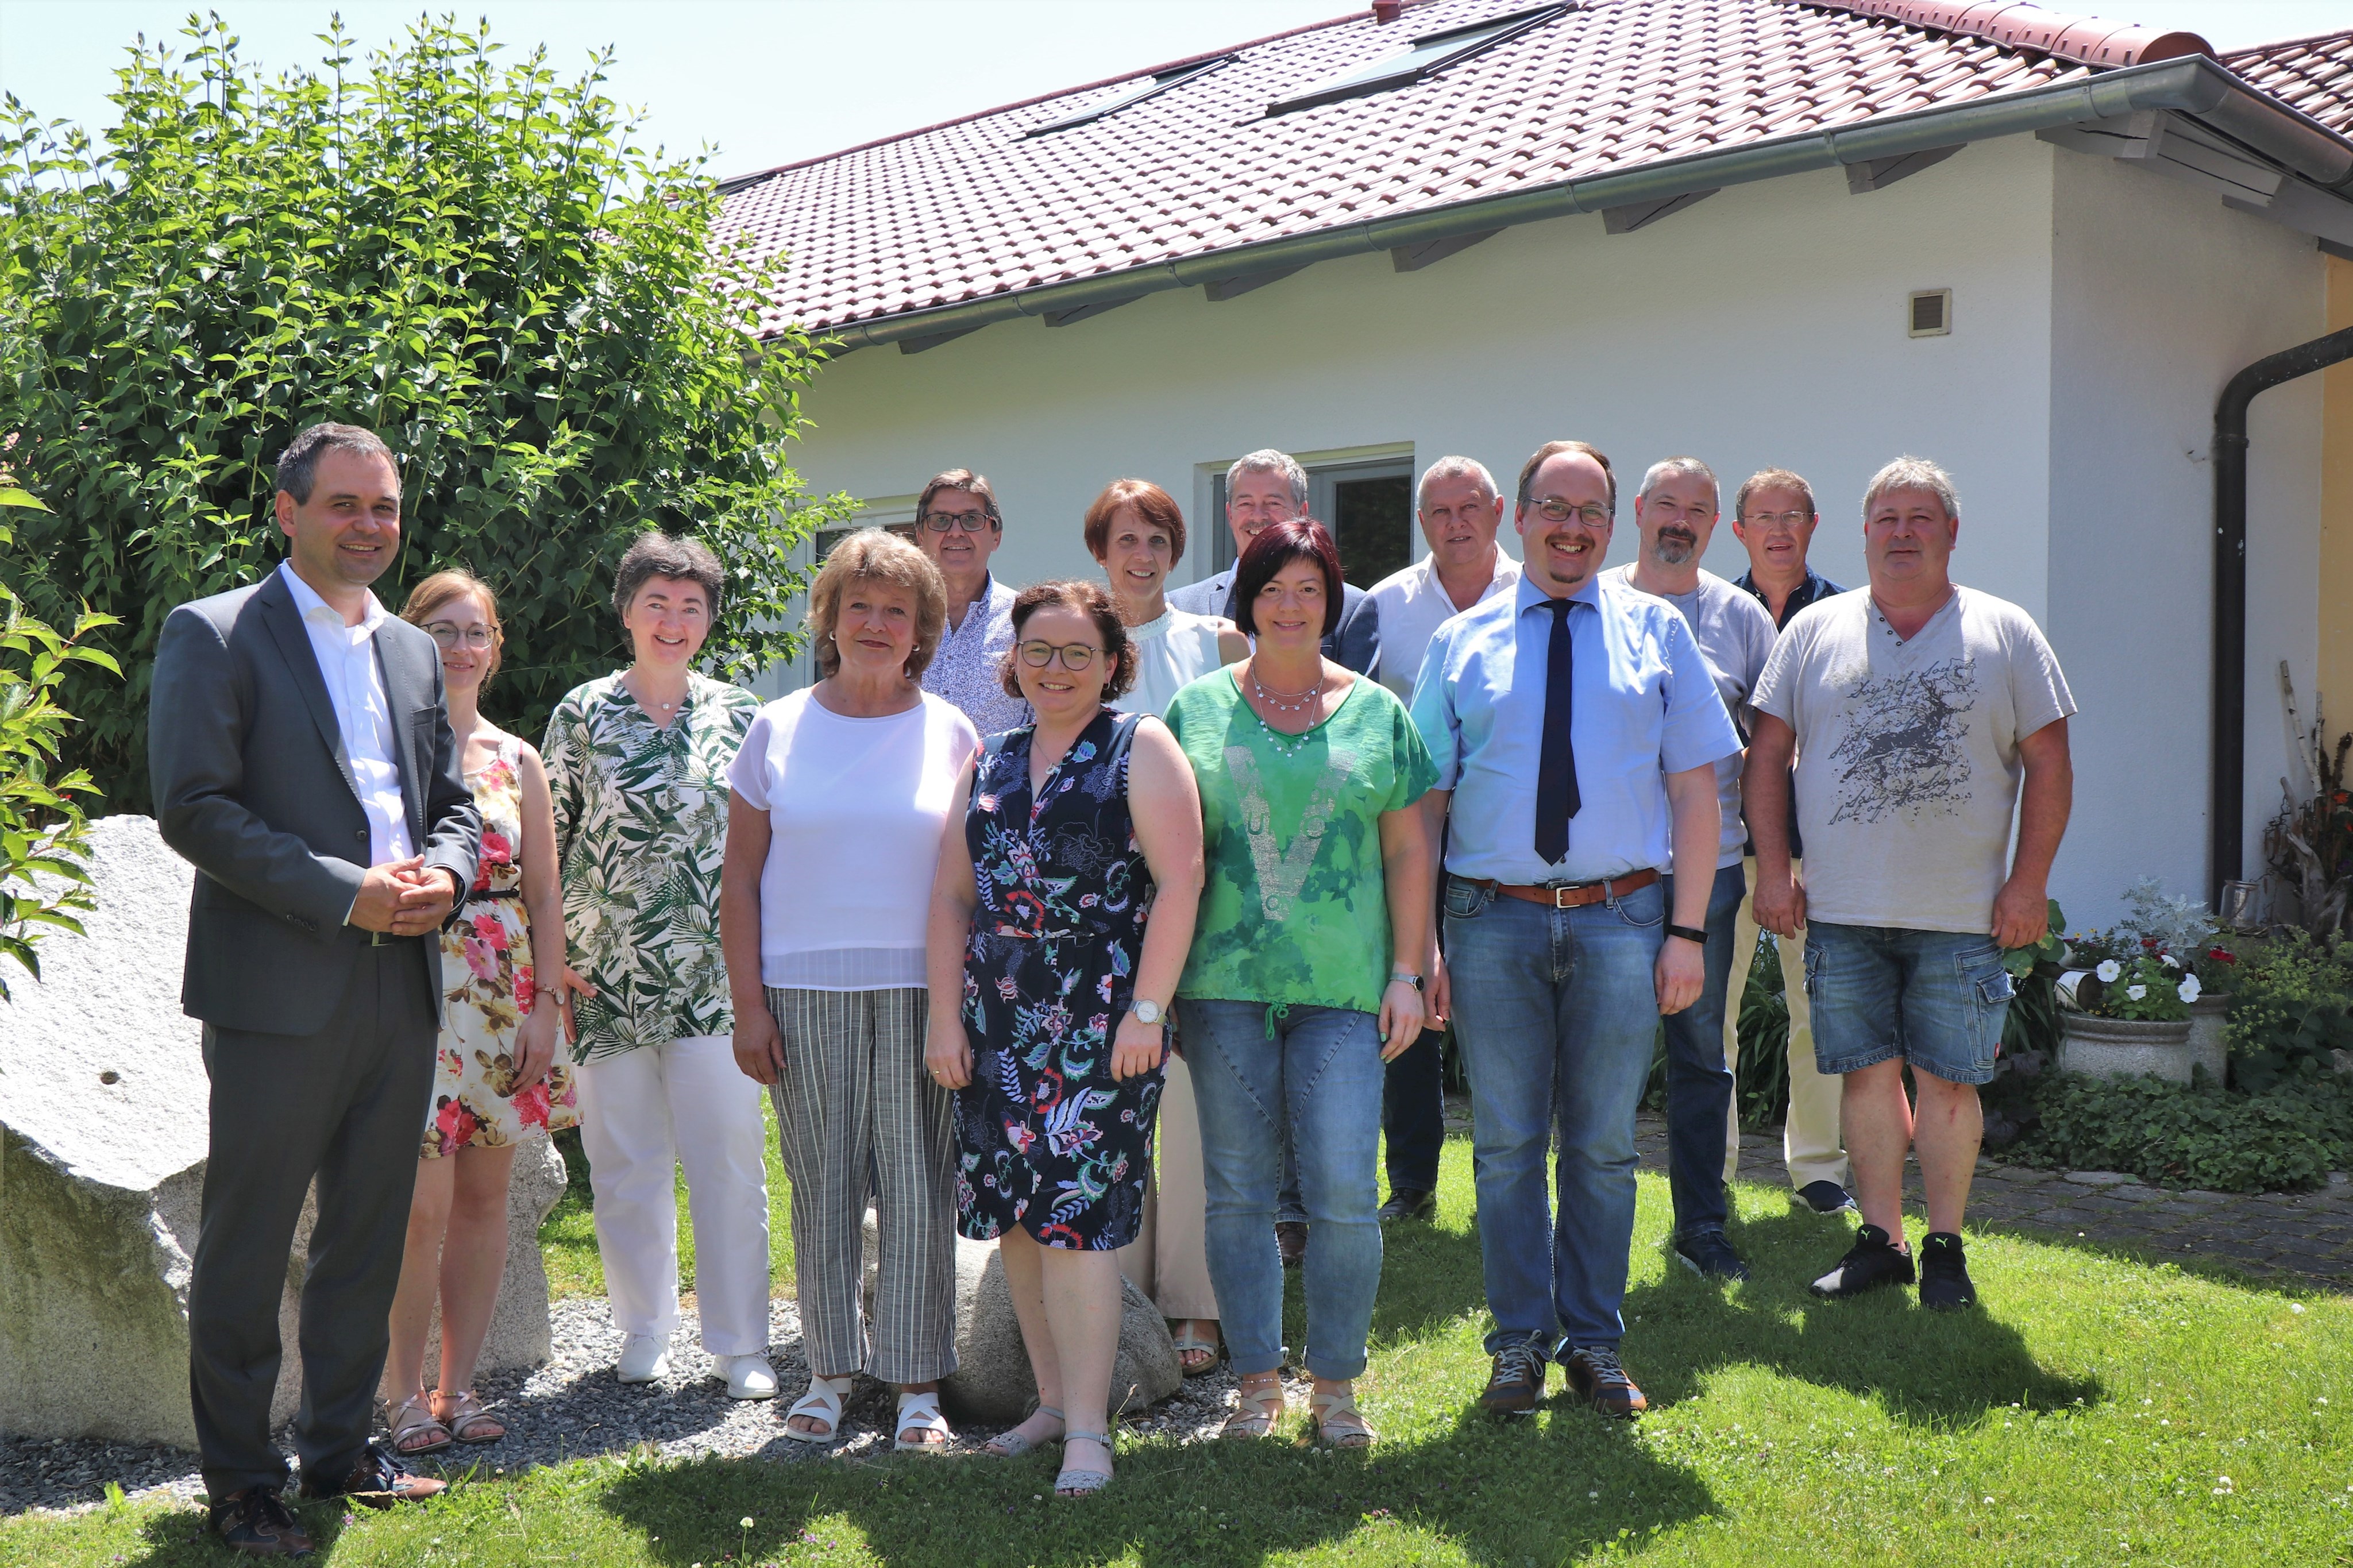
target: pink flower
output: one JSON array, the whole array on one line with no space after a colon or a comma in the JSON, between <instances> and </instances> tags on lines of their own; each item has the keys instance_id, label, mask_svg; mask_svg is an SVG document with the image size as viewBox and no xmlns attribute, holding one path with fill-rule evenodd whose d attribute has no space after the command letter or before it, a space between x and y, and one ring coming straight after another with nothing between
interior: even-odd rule
<instances>
[{"instance_id":1,"label":"pink flower","mask_svg":"<svg viewBox=\"0 0 2353 1568\"><path fill-rule=\"evenodd\" d=\"M546 1086L543 1080L518 1092L512 1100L522 1126L544 1129L548 1123L549 1105Z\"/></svg>"},{"instance_id":2,"label":"pink flower","mask_svg":"<svg viewBox=\"0 0 2353 1568\"><path fill-rule=\"evenodd\" d=\"M520 1012L527 1014L533 1010L536 998L535 976L533 966L528 963L518 965L515 972L514 993L516 1005Z\"/></svg>"},{"instance_id":3,"label":"pink flower","mask_svg":"<svg viewBox=\"0 0 2353 1568\"><path fill-rule=\"evenodd\" d=\"M510 943L503 921L495 912L485 912L474 916L471 922L477 936L496 952L502 952L508 951Z\"/></svg>"},{"instance_id":4,"label":"pink flower","mask_svg":"<svg viewBox=\"0 0 2353 1568\"><path fill-rule=\"evenodd\" d=\"M435 1121L436 1131L440 1134L444 1150L462 1147L470 1141L479 1125L478 1121L460 1100L448 1097L441 1101Z\"/></svg>"},{"instance_id":5,"label":"pink flower","mask_svg":"<svg viewBox=\"0 0 2353 1568\"><path fill-rule=\"evenodd\" d=\"M485 828L481 836L480 849L480 862L486 865L507 866L513 864L512 843L501 834L492 829Z\"/></svg>"},{"instance_id":6,"label":"pink flower","mask_svg":"<svg viewBox=\"0 0 2353 1568\"><path fill-rule=\"evenodd\" d=\"M470 971L477 978L488 982L496 980L498 973L498 963L495 952L488 942L479 936L463 938L462 948L466 961Z\"/></svg>"}]
</instances>

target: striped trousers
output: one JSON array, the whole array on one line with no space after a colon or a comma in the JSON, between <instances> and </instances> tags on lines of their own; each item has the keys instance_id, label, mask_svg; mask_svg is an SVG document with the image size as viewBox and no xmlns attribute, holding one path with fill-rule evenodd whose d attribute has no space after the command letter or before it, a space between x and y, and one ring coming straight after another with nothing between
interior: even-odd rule
<instances>
[{"instance_id":1,"label":"striped trousers","mask_svg":"<svg viewBox=\"0 0 2353 1568\"><path fill-rule=\"evenodd\" d=\"M891 1384L929 1382L955 1372L955 1163L951 1094L929 1078L923 1058L928 996L921 987L846 992L770 988L765 994L783 1039L784 1071L771 1091L777 1112L781 1157L792 1184L791 1223L804 1355L813 1373L838 1377L856 1369ZM863 1310L863 1216L871 1200L879 1224L879 1268L871 1325Z\"/></svg>"}]
</instances>

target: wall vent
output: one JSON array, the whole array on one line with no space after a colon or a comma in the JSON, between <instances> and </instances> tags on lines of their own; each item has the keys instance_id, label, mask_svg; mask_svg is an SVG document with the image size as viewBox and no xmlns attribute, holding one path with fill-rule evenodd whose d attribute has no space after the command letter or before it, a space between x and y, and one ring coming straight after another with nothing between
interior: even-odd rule
<instances>
[{"instance_id":1,"label":"wall vent","mask_svg":"<svg viewBox=\"0 0 2353 1568\"><path fill-rule=\"evenodd\" d=\"M1912 292L1908 297L1907 316L1908 334L1915 338L1949 334L1952 330L1952 289L1945 289Z\"/></svg>"}]
</instances>

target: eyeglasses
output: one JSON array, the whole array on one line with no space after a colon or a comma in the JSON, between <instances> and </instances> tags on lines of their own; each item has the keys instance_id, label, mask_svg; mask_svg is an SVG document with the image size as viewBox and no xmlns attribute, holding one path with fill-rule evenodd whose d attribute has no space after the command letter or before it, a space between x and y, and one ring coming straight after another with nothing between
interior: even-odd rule
<instances>
[{"instance_id":1,"label":"eyeglasses","mask_svg":"<svg viewBox=\"0 0 2353 1568\"><path fill-rule=\"evenodd\" d=\"M1803 510L1792 510L1778 513L1762 513L1751 514L1742 519L1745 525L1772 531L1794 531L1810 520L1812 514Z\"/></svg>"},{"instance_id":2,"label":"eyeglasses","mask_svg":"<svg viewBox=\"0 0 2353 1568\"><path fill-rule=\"evenodd\" d=\"M1089 645L1078 644L1056 646L1039 639L1018 644L1018 652L1023 662L1030 668L1042 669L1053 663L1059 655L1062 668L1079 674L1090 669L1102 650Z\"/></svg>"},{"instance_id":3,"label":"eyeglasses","mask_svg":"<svg viewBox=\"0 0 2353 1568\"><path fill-rule=\"evenodd\" d=\"M1535 510L1547 522L1561 523L1575 520L1588 527L1597 529L1609 526L1612 520L1611 511L1598 503L1587 503L1582 506L1574 506L1555 497L1535 500L1532 504Z\"/></svg>"},{"instance_id":4,"label":"eyeglasses","mask_svg":"<svg viewBox=\"0 0 2353 1568\"><path fill-rule=\"evenodd\" d=\"M941 533L958 531L976 535L997 525L985 510L952 512L934 510L925 514L922 521L931 532Z\"/></svg>"},{"instance_id":5,"label":"eyeglasses","mask_svg":"<svg viewBox=\"0 0 2353 1568\"><path fill-rule=\"evenodd\" d=\"M480 626L460 627L448 622L437 622L428 625L424 628L440 649L447 651L463 647L475 651L487 651L495 646L496 635L491 629Z\"/></svg>"}]
</instances>

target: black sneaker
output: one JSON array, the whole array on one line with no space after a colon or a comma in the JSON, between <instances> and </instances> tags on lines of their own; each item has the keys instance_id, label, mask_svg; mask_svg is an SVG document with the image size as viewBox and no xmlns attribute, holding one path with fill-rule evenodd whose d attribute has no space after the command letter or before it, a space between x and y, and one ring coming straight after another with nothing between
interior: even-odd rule
<instances>
[{"instance_id":1,"label":"black sneaker","mask_svg":"<svg viewBox=\"0 0 2353 1568\"><path fill-rule=\"evenodd\" d=\"M1930 1233L1924 1240L1919 1258L1919 1299L1924 1309L1950 1310L1976 1306L1977 1297L1966 1266L1962 1237L1955 1233Z\"/></svg>"},{"instance_id":2,"label":"black sneaker","mask_svg":"<svg viewBox=\"0 0 2353 1568\"><path fill-rule=\"evenodd\" d=\"M1847 1190L1837 1183L1825 1179L1808 1184L1792 1194L1792 1204L1801 1204L1813 1214L1827 1215L1855 1212L1856 1206Z\"/></svg>"},{"instance_id":3,"label":"black sneaker","mask_svg":"<svg viewBox=\"0 0 2353 1568\"><path fill-rule=\"evenodd\" d=\"M1720 1230L1712 1229L1675 1238L1671 1248L1675 1257L1702 1279L1744 1282L1751 1279L1748 1268Z\"/></svg>"},{"instance_id":4,"label":"black sneaker","mask_svg":"<svg viewBox=\"0 0 2353 1568\"><path fill-rule=\"evenodd\" d=\"M1813 1281L1809 1289L1820 1297L1844 1299L1888 1285L1911 1285L1915 1278L1912 1255L1893 1246L1887 1233L1878 1226L1866 1224L1859 1228L1853 1246L1832 1270Z\"/></svg>"},{"instance_id":5,"label":"black sneaker","mask_svg":"<svg viewBox=\"0 0 2353 1568\"><path fill-rule=\"evenodd\" d=\"M1436 1207L1434 1192L1407 1188L1393 1190L1391 1195L1377 1210L1378 1219L1385 1224L1404 1221L1430 1221L1435 1218Z\"/></svg>"},{"instance_id":6,"label":"black sneaker","mask_svg":"<svg viewBox=\"0 0 2353 1568\"><path fill-rule=\"evenodd\" d=\"M313 1542L299 1524L276 1489L258 1486L239 1490L208 1506L207 1526L232 1551L247 1555L302 1557L312 1554Z\"/></svg>"}]
</instances>

